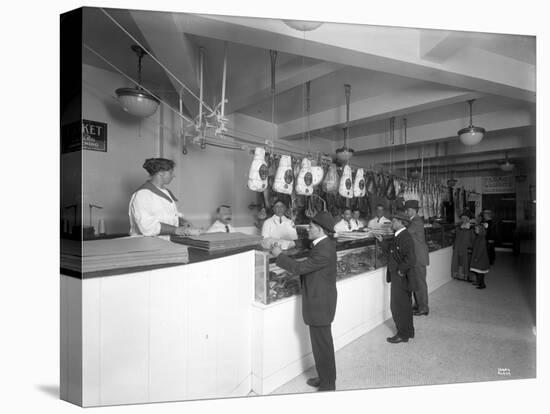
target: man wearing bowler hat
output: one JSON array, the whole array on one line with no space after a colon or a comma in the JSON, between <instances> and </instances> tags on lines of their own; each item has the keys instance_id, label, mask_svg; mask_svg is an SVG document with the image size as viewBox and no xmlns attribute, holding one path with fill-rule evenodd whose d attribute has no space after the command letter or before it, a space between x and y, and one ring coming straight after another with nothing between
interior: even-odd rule
<instances>
[{"instance_id":1,"label":"man wearing bowler hat","mask_svg":"<svg viewBox=\"0 0 550 414\"><path fill-rule=\"evenodd\" d=\"M406 227L413 240L416 257L416 263L414 271L417 278L417 288L413 294L414 300L413 313L415 316L428 315L429 313L428 299L427 272L426 268L429 264L429 251L425 239L424 220L418 216L419 204L418 200L407 200L405 203L406 214L410 217L410 224Z\"/></svg>"},{"instance_id":2,"label":"man wearing bowler hat","mask_svg":"<svg viewBox=\"0 0 550 414\"><path fill-rule=\"evenodd\" d=\"M401 211L391 217L392 222L391 226L395 233L393 239L389 240L384 240L380 234L376 234L375 236L381 244L382 249L388 257L386 281L391 284L390 306L394 322L396 326L397 332L394 336L386 338L388 342L394 344L408 341L415 336L413 323L412 302L412 292L416 287L416 277L414 273L416 259L413 240L405 225L410 222L410 218Z\"/></svg>"},{"instance_id":3,"label":"man wearing bowler hat","mask_svg":"<svg viewBox=\"0 0 550 414\"><path fill-rule=\"evenodd\" d=\"M320 391L335 391L336 371L334 349L331 327L335 314L337 300L336 277L336 264L337 260L335 243L329 236L333 234L335 225L333 217L328 212L319 212L313 217L309 226L308 236L313 246L305 260L299 262L281 253L281 248L273 247L272 254L277 257L276 265L292 273L300 275L301 281L302 305L302 314L305 323L309 328L313 354L318 377L306 380L309 386L316 387Z\"/></svg>"}]
</instances>

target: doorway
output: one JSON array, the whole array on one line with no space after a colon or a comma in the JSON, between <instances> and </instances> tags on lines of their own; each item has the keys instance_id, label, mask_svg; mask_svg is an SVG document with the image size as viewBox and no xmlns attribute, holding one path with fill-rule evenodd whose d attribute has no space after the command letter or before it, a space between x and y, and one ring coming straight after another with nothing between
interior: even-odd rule
<instances>
[{"instance_id":1,"label":"doorway","mask_svg":"<svg viewBox=\"0 0 550 414\"><path fill-rule=\"evenodd\" d=\"M515 193L504 193L502 194L482 194L482 205L483 209L490 209L493 213L493 223L495 230L495 247L501 247L514 248L514 239L516 228L516 197Z\"/></svg>"}]
</instances>

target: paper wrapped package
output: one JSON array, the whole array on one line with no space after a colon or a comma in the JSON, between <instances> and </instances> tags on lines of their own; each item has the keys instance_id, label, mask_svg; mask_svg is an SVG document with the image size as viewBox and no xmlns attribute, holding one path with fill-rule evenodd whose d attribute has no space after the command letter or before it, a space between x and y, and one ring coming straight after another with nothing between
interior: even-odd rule
<instances>
[{"instance_id":1,"label":"paper wrapped package","mask_svg":"<svg viewBox=\"0 0 550 414\"><path fill-rule=\"evenodd\" d=\"M312 166L312 177L313 175L312 181L313 179L312 186L314 186L314 187L318 185L323 181L324 175L324 171L322 167L318 166L314 166L313 168Z\"/></svg>"},{"instance_id":2,"label":"paper wrapped package","mask_svg":"<svg viewBox=\"0 0 550 414\"><path fill-rule=\"evenodd\" d=\"M296 181L296 193L299 195L311 195L313 192L313 177L311 163L309 159L305 158L302 161L301 168Z\"/></svg>"},{"instance_id":3,"label":"paper wrapped package","mask_svg":"<svg viewBox=\"0 0 550 414\"><path fill-rule=\"evenodd\" d=\"M327 174L325 176L323 183L323 190L328 193L334 193L338 191L338 177L337 168L336 164L332 163L329 167Z\"/></svg>"},{"instance_id":4,"label":"paper wrapped package","mask_svg":"<svg viewBox=\"0 0 550 414\"><path fill-rule=\"evenodd\" d=\"M279 165L277 169L273 186L273 190L276 192L286 194L291 194L293 189L294 178L291 159L289 155L282 155L279 161Z\"/></svg>"},{"instance_id":5,"label":"paper wrapped package","mask_svg":"<svg viewBox=\"0 0 550 414\"><path fill-rule=\"evenodd\" d=\"M366 193L365 179L364 175L364 171L361 167L357 170L356 177L354 183L354 197L364 197Z\"/></svg>"},{"instance_id":6,"label":"paper wrapped package","mask_svg":"<svg viewBox=\"0 0 550 414\"><path fill-rule=\"evenodd\" d=\"M350 167L348 165L344 165L343 173L340 179L339 193L342 197L350 199L353 198L352 172Z\"/></svg>"},{"instance_id":7,"label":"paper wrapped package","mask_svg":"<svg viewBox=\"0 0 550 414\"><path fill-rule=\"evenodd\" d=\"M254 157L253 161L250 167L248 181L248 188L253 191L262 192L267 188L268 178L268 169L267 165L265 161L265 149L257 147L255 150Z\"/></svg>"}]
</instances>

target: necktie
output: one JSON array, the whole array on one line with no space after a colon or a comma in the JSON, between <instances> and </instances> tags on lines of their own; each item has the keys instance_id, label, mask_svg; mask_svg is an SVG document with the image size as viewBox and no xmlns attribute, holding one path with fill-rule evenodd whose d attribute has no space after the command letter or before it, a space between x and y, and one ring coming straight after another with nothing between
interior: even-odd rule
<instances>
[{"instance_id":1,"label":"necktie","mask_svg":"<svg viewBox=\"0 0 550 414\"><path fill-rule=\"evenodd\" d=\"M227 233L231 232L230 231L228 226L226 223L225 228Z\"/></svg>"},{"instance_id":2,"label":"necktie","mask_svg":"<svg viewBox=\"0 0 550 414\"><path fill-rule=\"evenodd\" d=\"M351 225L349 221L348 224L348 229L351 230Z\"/></svg>"},{"instance_id":3,"label":"necktie","mask_svg":"<svg viewBox=\"0 0 550 414\"><path fill-rule=\"evenodd\" d=\"M282 217L280 217L280 224L282 224Z\"/></svg>"},{"instance_id":4,"label":"necktie","mask_svg":"<svg viewBox=\"0 0 550 414\"><path fill-rule=\"evenodd\" d=\"M380 223L380 218L378 218L377 221L377 223Z\"/></svg>"}]
</instances>

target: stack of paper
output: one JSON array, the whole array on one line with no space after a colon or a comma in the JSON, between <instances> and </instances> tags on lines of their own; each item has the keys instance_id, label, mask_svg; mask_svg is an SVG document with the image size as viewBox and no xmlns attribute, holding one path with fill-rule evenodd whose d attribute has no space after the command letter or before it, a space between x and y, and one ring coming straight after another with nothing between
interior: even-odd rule
<instances>
[{"instance_id":1,"label":"stack of paper","mask_svg":"<svg viewBox=\"0 0 550 414\"><path fill-rule=\"evenodd\" d=\"M188 263L188 247L172 243L169 241L154 237L129 237L125 238L82 241L82 251L79 250L80 242L63 241L61 252L61 267L85 273L105 270L176 263Z\"/></svg>"},{"instance_id":2,"label":"stack of paper","mask_svg":"<svg viewBox=\"0 0 550 414\"><path fill-rule=\"evenodd\" d=\"M178 236L172 235L170 239L174 242L184 244L195 248L212 252L223 250L257 246L261 243L262 238L261 236L249 235L237 232L229 233L220 232L218 233L208 233L197 236Z\"/></svg>"},{"instance_id":3,"label":"stack of paper","mask_svg":"<svg viewBox=\"0 0 550 414\"><path fill-rule=\"evenodd\" d=\"M339 241L354 240L358 240L363 239L370 238L374 237L370 233L364 232L360 231L362 232L338 232L337 234L337 238Z\"/></svg>"}]
</instances>

